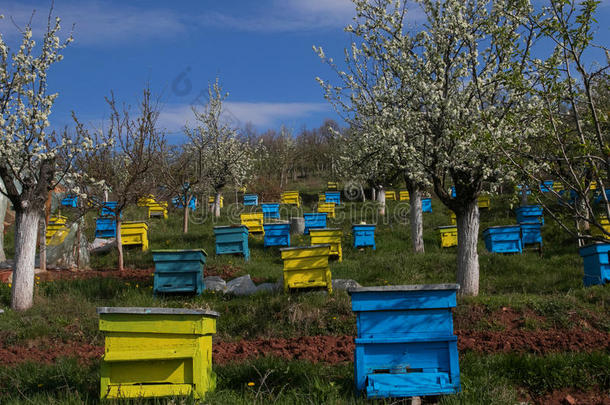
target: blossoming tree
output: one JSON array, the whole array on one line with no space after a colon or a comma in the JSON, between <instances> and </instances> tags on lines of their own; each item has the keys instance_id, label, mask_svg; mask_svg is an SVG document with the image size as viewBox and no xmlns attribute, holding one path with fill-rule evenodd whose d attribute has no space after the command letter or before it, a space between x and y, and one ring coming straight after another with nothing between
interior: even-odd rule
<instances>
[{"instance_id":1,"label":"blossoming tree","mask_svg":"<svg viewBox=\"0 0 610 405\"><path fill-rule=\"evenodd\" d=\"M221 193L225 186L229 184L241 186L249 176L253 166L252 149L245 139L241 139L237 131L233 129L223 116L223 102L229 94L223 92L218 80L214 84L209 86L208 93L208 102L202 111L193 110L197 124L192 128L185 127L185 131L196 154L198 175L202 183L207 184L215 195L213 208L215 217L220 217L220 209Z\"/></svg>"},{"instance_id":2,"label":"blossoming tree","mask_svg":"<svg viewBox=\"0 0 610 405\"><path fill-rule=\"evenodd\" d=\"M525 23L541 40L546 42L545 53L539 51L534 55L528 57L528 74L535 79L535 86L530 86L518 77L513 80L513 87L527 87L532 98L539 101L529 114L537 118L539 130L533 142L516 144L503 150L525 180L536 202L544 206L545 212L556 220L563 229L581 243L594 239L602 240L610 234L599 221L603 217L610 218L609 194L602 191L610 188L610 148L608 116L610 109L610 51L594 42L596 29L595 15L599 2L591 1L578 2L558 0L549 0L537 13L533 14ZM565 189L540 189L539 184L546 179L552 179ZM560 205L556 203L558 199L562 201Z\"/></svg>"},{"instance_id":3,"label":"blossoming tree","mask_svg":"<svg viewBox=\"0 0 610 405\"><path fill-rule=\"evenodd\" d=\"M364 74L365 81L355 79L360 88L367 89L373 84L374 92L369 92L378 108L379 136L387 136L396 150L410 150L402 156L423 171L414 173L417 181L422 174L432 185L439 199L456 214L458 231L457 278L463 295L477 295L479 290L479 268L477 246L479 223L477 200L484 183L496 184L514 177L514 170L501 155L501 145L513 142L517 134L522 140L532 133L528 128L515 132L515 119L528 105L527 97L521 92L511 91L504 85L509 74L519 74L523 65L523 49L527 50L532 40L530 33L524 32L522 24L530 11L528 2L501 0L419 0L415 2L426 21L420 30L409 27L407 2L400 0L380 0L374 1L354 0L357 11L355 23L346 30L361 39L361 45L352 45L353 60L372 63L374 75ZM458 196L453 199L447 188L454 184Z\"/></svg>"},{"instance_id":4,"label":"blossoming tree","mask_svg":"<svg viewBox=\"0 0 610 405\"><path fill-rule=\"evenodd\" d=\"M16 310L25 310L33 305L34 275L37 229L49 192L61 182L68 184L77 176L72 167L77 154L96 148L89 136L70 136L65 132L48 131L50 124L48 119L58 94L47 92L48 72L51 66L62 59L61 51L73 40L71 35L63 41L59 38L60 20L49 13L48 24L38 47L29 22L21 31L20 47L13 54L0 33L0 176L5 187L0 190L12 203L16 214L15 241L15 265L13 275L11 307Z\"/></svg>"}]
</instances>

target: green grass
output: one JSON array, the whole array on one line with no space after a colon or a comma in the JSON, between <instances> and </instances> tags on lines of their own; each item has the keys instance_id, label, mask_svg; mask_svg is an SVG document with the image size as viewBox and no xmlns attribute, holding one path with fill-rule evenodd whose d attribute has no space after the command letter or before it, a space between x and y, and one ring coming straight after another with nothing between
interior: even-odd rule
<instances>
[{"instance_id":1,"label":"green grass","mask_svg":"<svg viewBox=\"0 0 610 405\"><path fill-rule=\"evenodd\" d=\"M250 297L236 297L207 292L197 297L188 296L152 297L152 279L137 282L108 278L95 278L87 280L43 282L36 286L35 307L23 313L7 312L0 316L0 339L4 345L25 344L46 339L103 344L95 311L96 306L208 307L220 313L216 338L225 341L260 338L355 334L355 319L348 294L337 290L331 297L323 292L257 294ZM575 328L574 319L583 320L595 329L610 333L610 288L602 286L584 288L582 284L582 263L575 244L550 219L543 228L544 255L529 251L521 255L488 254L480 240L480 296L459 299L455 317L466 316L473 307L481 307L487 315L476 327L482 330L503 330L490 315L504 307L536 315L525 319L523 329ZM387 219L377 221L377 250L356 251L351 246L351 224L362 221L373 222L375 204L346 203L329 225L344 229L343 245L344 261L331 263L333 278L352 278L364 285L386 285L455 282L456 249L440 249L436 227L449 223L448 211L435 199L432 214L424 214L424 236L426 255L411 254L408 224L400 223L406 211L405 203L389 202ZM527 396L536 397L557 389L568 388L586 390L592 387L610 392L609 373L609 353L562 353L544 356L515 354L484 355L461 352L462 394L440 398L440 404L515 404ZM214 367L218 377L218 390L207 397L206 403L267 403L290 404L329 403L344 404L365 402L353 394L352 364L330 365L266 358ZM239 211L227 204L220 219L193 216L188 235L182 234L182 211L170 211L169 220L148 219L150 249L204 248L208 253L207 268L235 270L235 275L249 274L258 280L276 283L282 277L282 262L277 249L264 249L261 237L250 237L251 260L247 263L240 257L214 255L213 225L229 224L238 218ZM50 365L22 364L14 367L0 366L0 403L69 403L96 402L99 394L99 363L83 365L72 359L64 359ZM510 203L493 197L491 211L482 211L480 233L488 226L515 223ZM153 268L151 253L126 248L126 266L133 268ZM116 269L116 252L92 256L91 267L97 269ZM123 216L128 220L146 219L146 209L134 207L127 210ZM10 288L0 284L0 307L7 308L10 303ZM306 202L315 201L317 193L310 183L299 187L308 194L303 197ZM309 245L309 236L292 238L292 246ZM87 214L87 236L93 236L94 214ZM11 232L6 236L7 254L13 255ZM311 204L283 216L312 211ZM192 399L175 398L173 403L193 403ZM136 403L166 403L162 401L132 401Z\"/></svg>"}]
</instances>

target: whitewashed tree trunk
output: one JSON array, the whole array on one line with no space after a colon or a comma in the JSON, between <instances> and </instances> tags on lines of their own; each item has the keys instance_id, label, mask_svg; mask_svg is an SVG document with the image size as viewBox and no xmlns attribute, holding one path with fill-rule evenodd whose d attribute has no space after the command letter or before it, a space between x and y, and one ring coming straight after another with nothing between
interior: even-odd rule
<instances>
[{"instance_id":1,"label":"whitewashed tree trunk","mask_svg":"<svg viewBox=\"0 0 610 405\"><path fill-rule=\"evenodd\" d=\"M6 257L4 249L4 223L6 212L8 208L8 199L2 194L0 194L0 262L6 261Z\"/></svg>"},{"instance_id":2,"label":"whitewashed tree trunk","mask_svg":"<svg viewBox=\"0 0 610 405\"><path fill-rule=\"evenodd\" d=\"M31 209L29 210L17 210L16 215L15 244L15 265L13 273L11 308L14 310L21 311L29 309L33 304L36 245L37 234L40 217L40 209Z\"/></svg>"},{"instance_id":3,"label":"whitewashed tree trunk","mask_svg":"<svg viewBox=\"0 0 610 405\"><path fill-rule=\"evenodd\" d=\"M123 271L124 269L124 259L122 242L121 233L121 221L120 216L121 215L117 214L116 219L116 237L118 256L118 265L119 271Z\"/></svg>"},{"instance_id":4,"label":"whitewashed tree trunk","mask_svg":"<svg viewBox=\"0 0 610 405\"><path fill-rule=\"evenodd\" d=\"M214 215L216 218L220 217L220 213L221 193L219 192L217 192L215 197L214 208Z\"/></svg>"},{"instance_id":5,"label":"whitewashed tree trunk","mask_svg":"<svg viewBox=\"0 0 610 405\"><path fill-rule=\"evenodd\" d=\"M416 253L424 253L425 251L423 236L423 222L422 199L422 195L421 190L414 187L409 188L410 206L410 223L411 236L413 247L413 251Z\"/></svg>"},{"instance_id":6,"label":"whitewashed tree trunk","mask_svg":"<svg viewBox=\"0 0 610 405\"><path fill-rule=\"evenodd\" d=\"M47 228L46 215L42 215L40 219L39 242L39 267L41 271L46 271L47 254L46 245L46 234Z\"/></svg>"},{"instance_id":7,"label":"whitewashed tree trunk","mask_svg":"<svg viewBox=\"0 0 610 405\"><path fill-rule=\"evenodd\" d=\"M477 296L479 292L479 265L477 248L479 227L479 213L477 199L468 203L461 212L456 212L457 220L458 239L457 256L457 280L460 286L460 295Z\"/></svg>"},{"instance_id":8,"label":"whitewashed tree trunk","mask_svg":"<svg viewBox=\"0 0 610 405\"><path fill-rule=\"evenodd\" d=\"M372 201L376 201L376 191L375 187L371 187L371 199Z\"/></svg>"},{"instance_id":9,"label":"whitewashed tree trunk","mask_svg":"<svg viewBox=\"0 0 610 405\"><path fill-rule=\"evenodd\" d=\"M108 200L108 190L104 190L104 202L107 202Z\"/></svg>"},{"instance_id":10,"label":"whitewashed tree trunk","mask_svg":"<svg viewBox=\"0 0 610 405\"><path fill-rule=\"evenodd\" d=\"M379 215L384 216L385 216L386 203L385 194L385 190L381 187L378 193L377 200L379 204Z\"/></svg>"},{"instance_id":11,"label":"whitewashed tree trunk","mask_svg":"<svg viewBox=\"0 0 610 405\"><path fill-rule=\"evenodd\" d=\"M188 233L188 229L189 211L190 209L188 203L184 206L183 225L183 233L186 234ZM189 200L188 200L189 202L191 201Z\"/></svg>"},{"instance_id":12,"label":"whitewashed tree trunk","mask_svg":"<svg viewBox=\"0 0 610 405\"><path fill-rule=\"evenodd\" d=\"M360 186L361 201L363 202L366 202L366 196L364 192L363 186L361 185Z\"/></svg>"}]
</instances>

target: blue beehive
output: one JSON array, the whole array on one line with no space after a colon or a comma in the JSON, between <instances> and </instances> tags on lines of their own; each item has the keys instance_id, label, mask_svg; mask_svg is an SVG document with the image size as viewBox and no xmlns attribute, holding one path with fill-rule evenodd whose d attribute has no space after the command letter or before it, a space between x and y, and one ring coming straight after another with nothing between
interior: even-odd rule
<instances>
[{"instance_id":1,"label":"blue beehive","mask_svg":"<svg viewBox=\"0 0 610 405\"><path fill-rule=\"evenodd\" d=\"M541 228L542 224L539 222L525 222L520 224L522 241L522 245L537 244L541 247L543 245L541 233Z\"/></svg>"},{"instance_id":2,"label":"blue beehive","mask_svg":"<svg viewBox=\"0 0 610 405\"><path fill-rule=\"evenodd\" d=\"M101 212L101 216L113 216L115 215L114 211L116 208L118 204L118 202L114 201L107 201L103 203Z\"/></svg>"},{"instance_id":3,"label":"blue beehive","mask_svg":"<svg viewBox=\"0 0 610 405\"><path fill-rule=\"evenodd\" d=\"M352 231L354 240L353 244L354 248L371 247L375 250L376 249L375 238L375 233L376 225L372 224L352 224Z\"/></svg>"},{"instance_id":4,"label":"blue beehive","mask_svg":"<svg viewBox=\"0 0 610 405\"><path fill-rule=\"evenodd\" d=\"M524 223L539 222L544 225L543 208L541 205L525 205L515 209L516 214L518 223Z\"/></svg>"},{"instance_id":5,"label":"blue beehive","mask_svg":"<svg viewBox=\"0 0 610 405\"><path fill-rule=\"evenodd\" d=\"M559 191L560 198L559 202L564 205L567 203L568 205L572 205L574 204L578 194L577 193L574 189L569 190L569 197L568 194L567 196L568 190L563 190Z\"/></svg>"},{"instance_id":6,"label":"blue beehive","mask_svg":"<svg viewBox=\"0 0 610 405\"><path fill-rule=\"evenodd\" d=\"M70 196L67 196L61 200L61 205L63 206L76 208L77 207L78 197L73 195L68 195Z\"/></svg>"},{"instance_id":7,"label":"blue beehive","mask_svg":"<svg viewBox=\"0 0 610 405\"><path fill-rule=\"evenodd\" d=\"M551 192L553 188L554 182L553 180L547 180L540 183L539 188L540 186L540 191L546 193Z\"/></svg>"},{"instance_id":8,"label":"blue beehive","mask_svg":"<svg viewBox=\"0 0 610 405\"><path fill-rule=\"evenodd\" d=\"M522 253L521 229L519 225L510 225L506 226L495 226L487 228L483 233L486 249L491 252L500 253Z\"/></svg>"},{"instance_id":9,"label":"blue beehive","mask_svg":"<svg viewBox=\"0 0 610 405\"><path fill-rule=\"evenodd\" d=\"M263 225L264 231L264 247L275 246L290 247L290 223L286 221L286 222L271 223Z\"/></svg>"},{"instance_id":10,"label":"blue beehive","mask_svg":"<svg viewBox=\"0 0 610 405\"><path fill-rule=\"evenodd\" d=\"M258 195L256 194L245 194L243 198L243 202L244 206L258 206Z\"/></svg>"},{"instance_id":11,"label":"blue beehive","mask_svg":"<svg viewBox=\"0 0 610 405\"><path fill-rule=\"evenodd\" d=\"M265 204L261 204L261 206L263 213L263 217L266 218L275 219L279 219L280 217L279 209L280 205L279 203L263 203Z\"/></svg>"},{"instance_id":12,"label":"blue beehive","mask_svg":"<svg viewBox=\"0 0 610 405\"><path fill-rule=\"evenodd\" d=\"M453 332L453 322L451 308L456 307L456 293L459 288L458 284L439 284L437 285L415 285L353 288L348 290L352 301L352 310L357 314L357 335L355 342L354 368L356 389L371 398L407 397L456 393L460 391L460 375L458 359L457 338Z\"/></svg>"},{"instance_id":13,"label":"blue beehive","mask_svg":"<svg viewBox=\"0 0 610 405\"><path fill-rule=\"evenodd\" d=\"M172 204L177 208L184 208L184 202L185 198L181 196L177 196L172 198ZM196 203L197 199L193 196L189 199L188 208L189 208L193 211L197 210L196 209Z\"/></svg>"},{"instance_id":14,"label":"blue beehive","mask_svg":"<svg viewBox=\"0 0 610 405\"><path fill-rule=\"evenodd\" d=\"M233 225L231 226L218 226L214 227L216 255L227 254L242 254L247 262L250 255L248 245L248 228L244 225Z\"/></svg>"},{"instance_id":15,"label":"blue beehive","mask_svg":"<svg viewBox=\"0 0 610 405\"><path fill-rule=\"evenodd\" d=\"M596 244L587 245L580 248L579 251L584 263L584 273L583 282L585 286L610 283L610 243L594 243Z\"/></svg>"},{"instance_id":16,"label":"blue beehive","mask_svg":"<svg viewBox=\"0 0 610 405\"><path fill-rule=\"evenodd\" d=\"M326 191L325 194L325 202L328 203L336 203L334 204L339 205L341 204L340 199L340 192L338 191Z\"/></svg>"},{"instance_id":17,"label":"blue beehive","mask_svg":"<svg viewBox=\"0 0 610 405\"><path fill-rule=\"evenodd\" d=\"M194 249L190 250L153 250L152 253L155 265L154 282L154 293L190 293L201 294L205 287L203 279L207 253L202 249Z\"/></svg>"},{"instance_id":18,"label":"blue beehive","mask_svg":"<svg viewBox=\"0 0 610 405\"><path fill-rule=\"evenodd\" d=\"M431 198L422 198L422 212L427 213L432 213L432 209Z\"/></svg>"},{"instance_id":19,"label":"blue beehive","mask_svg":"<svg viewBox=\"0 0 610 405\"><path fill-rule=\"evenodd\" d=\"M594 199L594 203L597 204L603 201L603 195L602 195L600 190L598 190L596 194ZM605 193L608 200L610 201L610 189L605 189Z\"/></svg>"},{"instance_id":20,"label":"blue beehive","mask_svg":"<svg viewBox=\"0 0 610 405\"><path fill-rule=\"evenodd\" d=\"M455 186L451 186L451 198L455 198L457 197L456 190Z\"/></svg>"},{"instance_id":21,"label":"blue beehive","mask_svg":"<svg viewBox=\"0 0 610 405\"><path fill-rule=\"evenodd\" d=\"M116 221L114 217L101 217L96 219L96 223L95 236L97 238L116 238Z\"/></svg>"},{"instance_id":22,"label":"blue beehive","mask_svg":"<svg viewBox=\"0 0 610 405\"><path fill-rule=\"evenodd\" d=\"M309 234L309 229L316 228L327 228L327 213L303 213L305 226L304 230L304 234Z\"/></svg>"}]
</instances>

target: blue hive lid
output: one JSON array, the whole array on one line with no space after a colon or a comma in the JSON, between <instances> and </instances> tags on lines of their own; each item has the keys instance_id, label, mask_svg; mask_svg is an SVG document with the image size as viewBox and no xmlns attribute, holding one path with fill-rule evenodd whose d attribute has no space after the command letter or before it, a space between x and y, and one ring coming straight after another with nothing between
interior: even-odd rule
<instances>
[{"instance_id":1,"label":"blue hive lid","mask_svg":"<svg viewBox=\"0 0 610 405\"><path fill-rule=\"evenodd\" d=\"M348 294L364 292L399 292L422 291L445 290L459 290L460 288L459 284L419 284L417 285L406 285L384 286L358 287L354 288L350 288L347 290Z\"/></svg>"}]
</instances>

